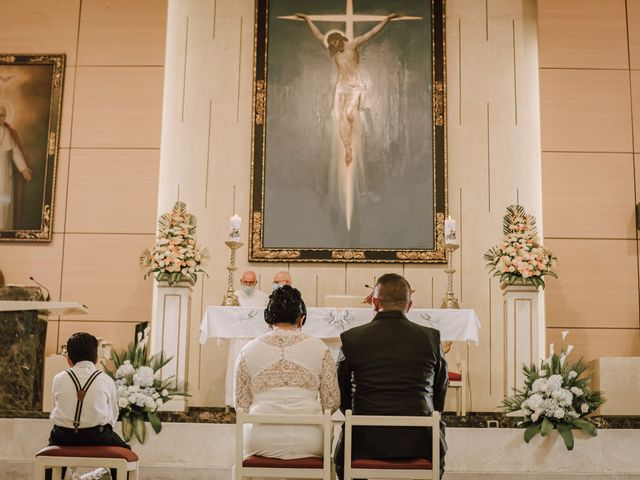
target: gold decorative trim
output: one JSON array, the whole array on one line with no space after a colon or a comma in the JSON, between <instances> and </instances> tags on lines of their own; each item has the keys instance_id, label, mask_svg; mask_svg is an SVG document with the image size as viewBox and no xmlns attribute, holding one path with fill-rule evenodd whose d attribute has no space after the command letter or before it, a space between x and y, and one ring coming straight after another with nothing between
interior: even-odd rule
<instances>
[{"instance_id":1,"label":"gold decorative trim","mask_svg":"<svg viewBox=\"0 0 640 480\"><path fill-rule=\"evenodd\" d=\"M436 246L435 250L426 251L414 250L402 250L396 252L396 256L399 260L414 261L429 261L438 260L446 258L446 255L444 247L444 213L440 212L436 214Z\"/></svg>"},{"instance_id":2,"label":"gold decorative trim","mask_svg":"<svg viewBox=\"0 0 640 480\"><path fill-rule=\"evenodd\" d=\"M434 85L434 90L433 97L435 113L435 122L436 126L444 126L444 87L442 81L436 81Z\"/></svg>"},{"instance_id":3,"label":"gold decorative trim","mask_svg":"<svg viewBox=\"0 0 640 480\"><path fill-rule=\"evenodd\" d=\"M9 55L7 56L0 56L0 62L12 63L15 62L16 58L15 56Z\"/></svg>"},{"instance_id":4,"label":"gold decorative trim","mask_svg":"<svg viewBox=\"0 0 640 480\"><path fill-rule=\"evenodd\" d=\"M51 209L50 205L45 205L42 216L42 222L40 230L20 230L16 231L16 237L27 240L49 240L50 236L49 233L50 229L51 215Z\"/></svg>"},{"instance_id":5,"label":"gold decorative trim","mask_svg":"<svg viewBox=\"0 0 640 480\"><path fill-rule=\"evenodd\" d=\"M48 140L48 145L47 149L48 155L53 155L56 153L57 141L57 136L55 132L50 132Z\"/></svg>"},{"instance_id":6,"label":"gold decorative trim","mask_svg":"<svg viewBox=\"0 0 640 480\"><path fill-rule=\"evenodd\" d=\"M365 260L365 256L364 251L360 250L332 250L331 255L332 259L337 260Z\"/></svg>"},{"instance_id":7,"label":"gold decorative trim","mask_svg":"<svg viewBox=\"0 0 640 480\"><path fill-rule=\"evenodd\" d=\"M300 250L273 249L263 249L262 233L263 227L262 212L254 212L253 215L252 231L251 254L252 258L267 260L284 260L300 258Z\"/></svg>"},{"instance_id":8,"label":"gold decorative trim","mask_svg":"<svg viewBox=\"0 0 640 480\"><path fill-rule=\"evenodd\" d=\"M256 82L255 103L255 121L256 125L263 125L265 120L265 100L266 96L265 89L265 80L259 80Z\"/></svg>"}]
</instances>

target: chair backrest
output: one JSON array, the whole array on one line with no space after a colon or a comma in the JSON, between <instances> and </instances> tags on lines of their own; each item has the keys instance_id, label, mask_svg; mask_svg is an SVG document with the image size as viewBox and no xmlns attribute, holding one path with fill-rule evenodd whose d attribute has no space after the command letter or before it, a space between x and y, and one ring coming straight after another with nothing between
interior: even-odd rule
<instances>
[{"instance_id":1,"label":"chair backrest","mask_svg":"<svg viewBox=\"0 0 640 480\"><path fill-rule=\"evenodd\" d=\"M331 450L333 429L330 410L325 410L324 414L311 414L307 415L295 414L250 414L239 408L236 415L236 480L241 480L245 477L269 477L292 478L322 478L329 480L331 469ZM243 453L244 437L244 424L296 425L317 425L321 427L323 434L323 468L282 468L270 466L266 467L247 467L243 466L244 457ZM278 462L268 462L273 465ZM289 461L282 461L283 464Z\"/></svg>"},{"instance_id":2,"label":"chair backrest","mask_svg":"<svg viewBox=\"0 0 640 480\"><path fill-rule=\"evenodd\" d=\"M440 454L440 430L439 425L440 413L435 410L431 416L381 416L353 415L352 410L346 410L345 415L344 475L344 480L349 480L353 478L410 478L439 480ZM432 427L432 470L418 470L407 468L392 469L388 468L377 470L377 474L371 469L358 469L352 468L352 458L353 426L415 427Z\"/></svg>"}]
</instances>

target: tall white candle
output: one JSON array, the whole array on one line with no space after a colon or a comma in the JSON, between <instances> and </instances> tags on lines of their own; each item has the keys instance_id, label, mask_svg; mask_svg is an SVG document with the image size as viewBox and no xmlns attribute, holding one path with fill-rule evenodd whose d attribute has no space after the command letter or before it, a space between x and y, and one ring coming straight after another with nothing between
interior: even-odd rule
<instances>
[{"instance_id":1,"label":"tall white candle","mask_svg":"<svg viewBox=\"0 0 640 480\"><path fill-rule=\"evenodd\" d=\"M449 216L445 221L445 244L458 244L456 233L456 221Z\"/></svg>"},{"instance_id":2,"label":"tall white candle","mask_svg":"<svg viewBox=\"0 0 640 480\"><path fill-rule=\"evenodd\" d=\"M233 240L239 240L240 238L241 217L240 217L236 214L234 214L230 219L230 239Z\"/></svg>"}]
</instances>

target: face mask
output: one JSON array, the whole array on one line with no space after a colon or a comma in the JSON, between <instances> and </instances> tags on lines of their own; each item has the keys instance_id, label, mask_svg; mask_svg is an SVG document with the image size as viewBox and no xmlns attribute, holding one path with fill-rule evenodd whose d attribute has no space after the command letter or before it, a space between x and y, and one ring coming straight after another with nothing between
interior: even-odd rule
<instances>
[{"instance_id":1,"label":"face mask","mask_svg":"<svg viewBox=\"0 0 640 480\"><path fill-rule=\"evenodd\" d=\"M246 295L250 296L254 292L255 286L246 285L242 285L242 289Z\"/></svg>"},{"instance_id":2,"label":"face mask","mask_svg":"<svg viewBox=\"0 0 640 480\"><path fill-rule=\"evenodd\" d=\"M273 283L272 286L272 291L276 291L278 289L282 287L282 285L278 283Z\"/></svg>"}]
</instances>

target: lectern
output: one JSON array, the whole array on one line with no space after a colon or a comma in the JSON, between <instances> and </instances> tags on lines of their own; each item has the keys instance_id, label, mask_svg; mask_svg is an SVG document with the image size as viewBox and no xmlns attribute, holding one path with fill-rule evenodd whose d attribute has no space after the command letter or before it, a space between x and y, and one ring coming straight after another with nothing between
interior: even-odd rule
<instances>
[{"instance_id":1,"label":"lectern","mask_svg":"<svg viewBox=\"0 0 640 480\"><path fill-rule=\"evenodd\" d=\"M50 315L75 314L87 313L87 308L77 302L45 302L39 287L11 286L0 287L0 352L0 408L4 410L40 410L42 401L42 388L44 368L44 354L47 326L46 318Z\"/></svg>"}]
</instances>

